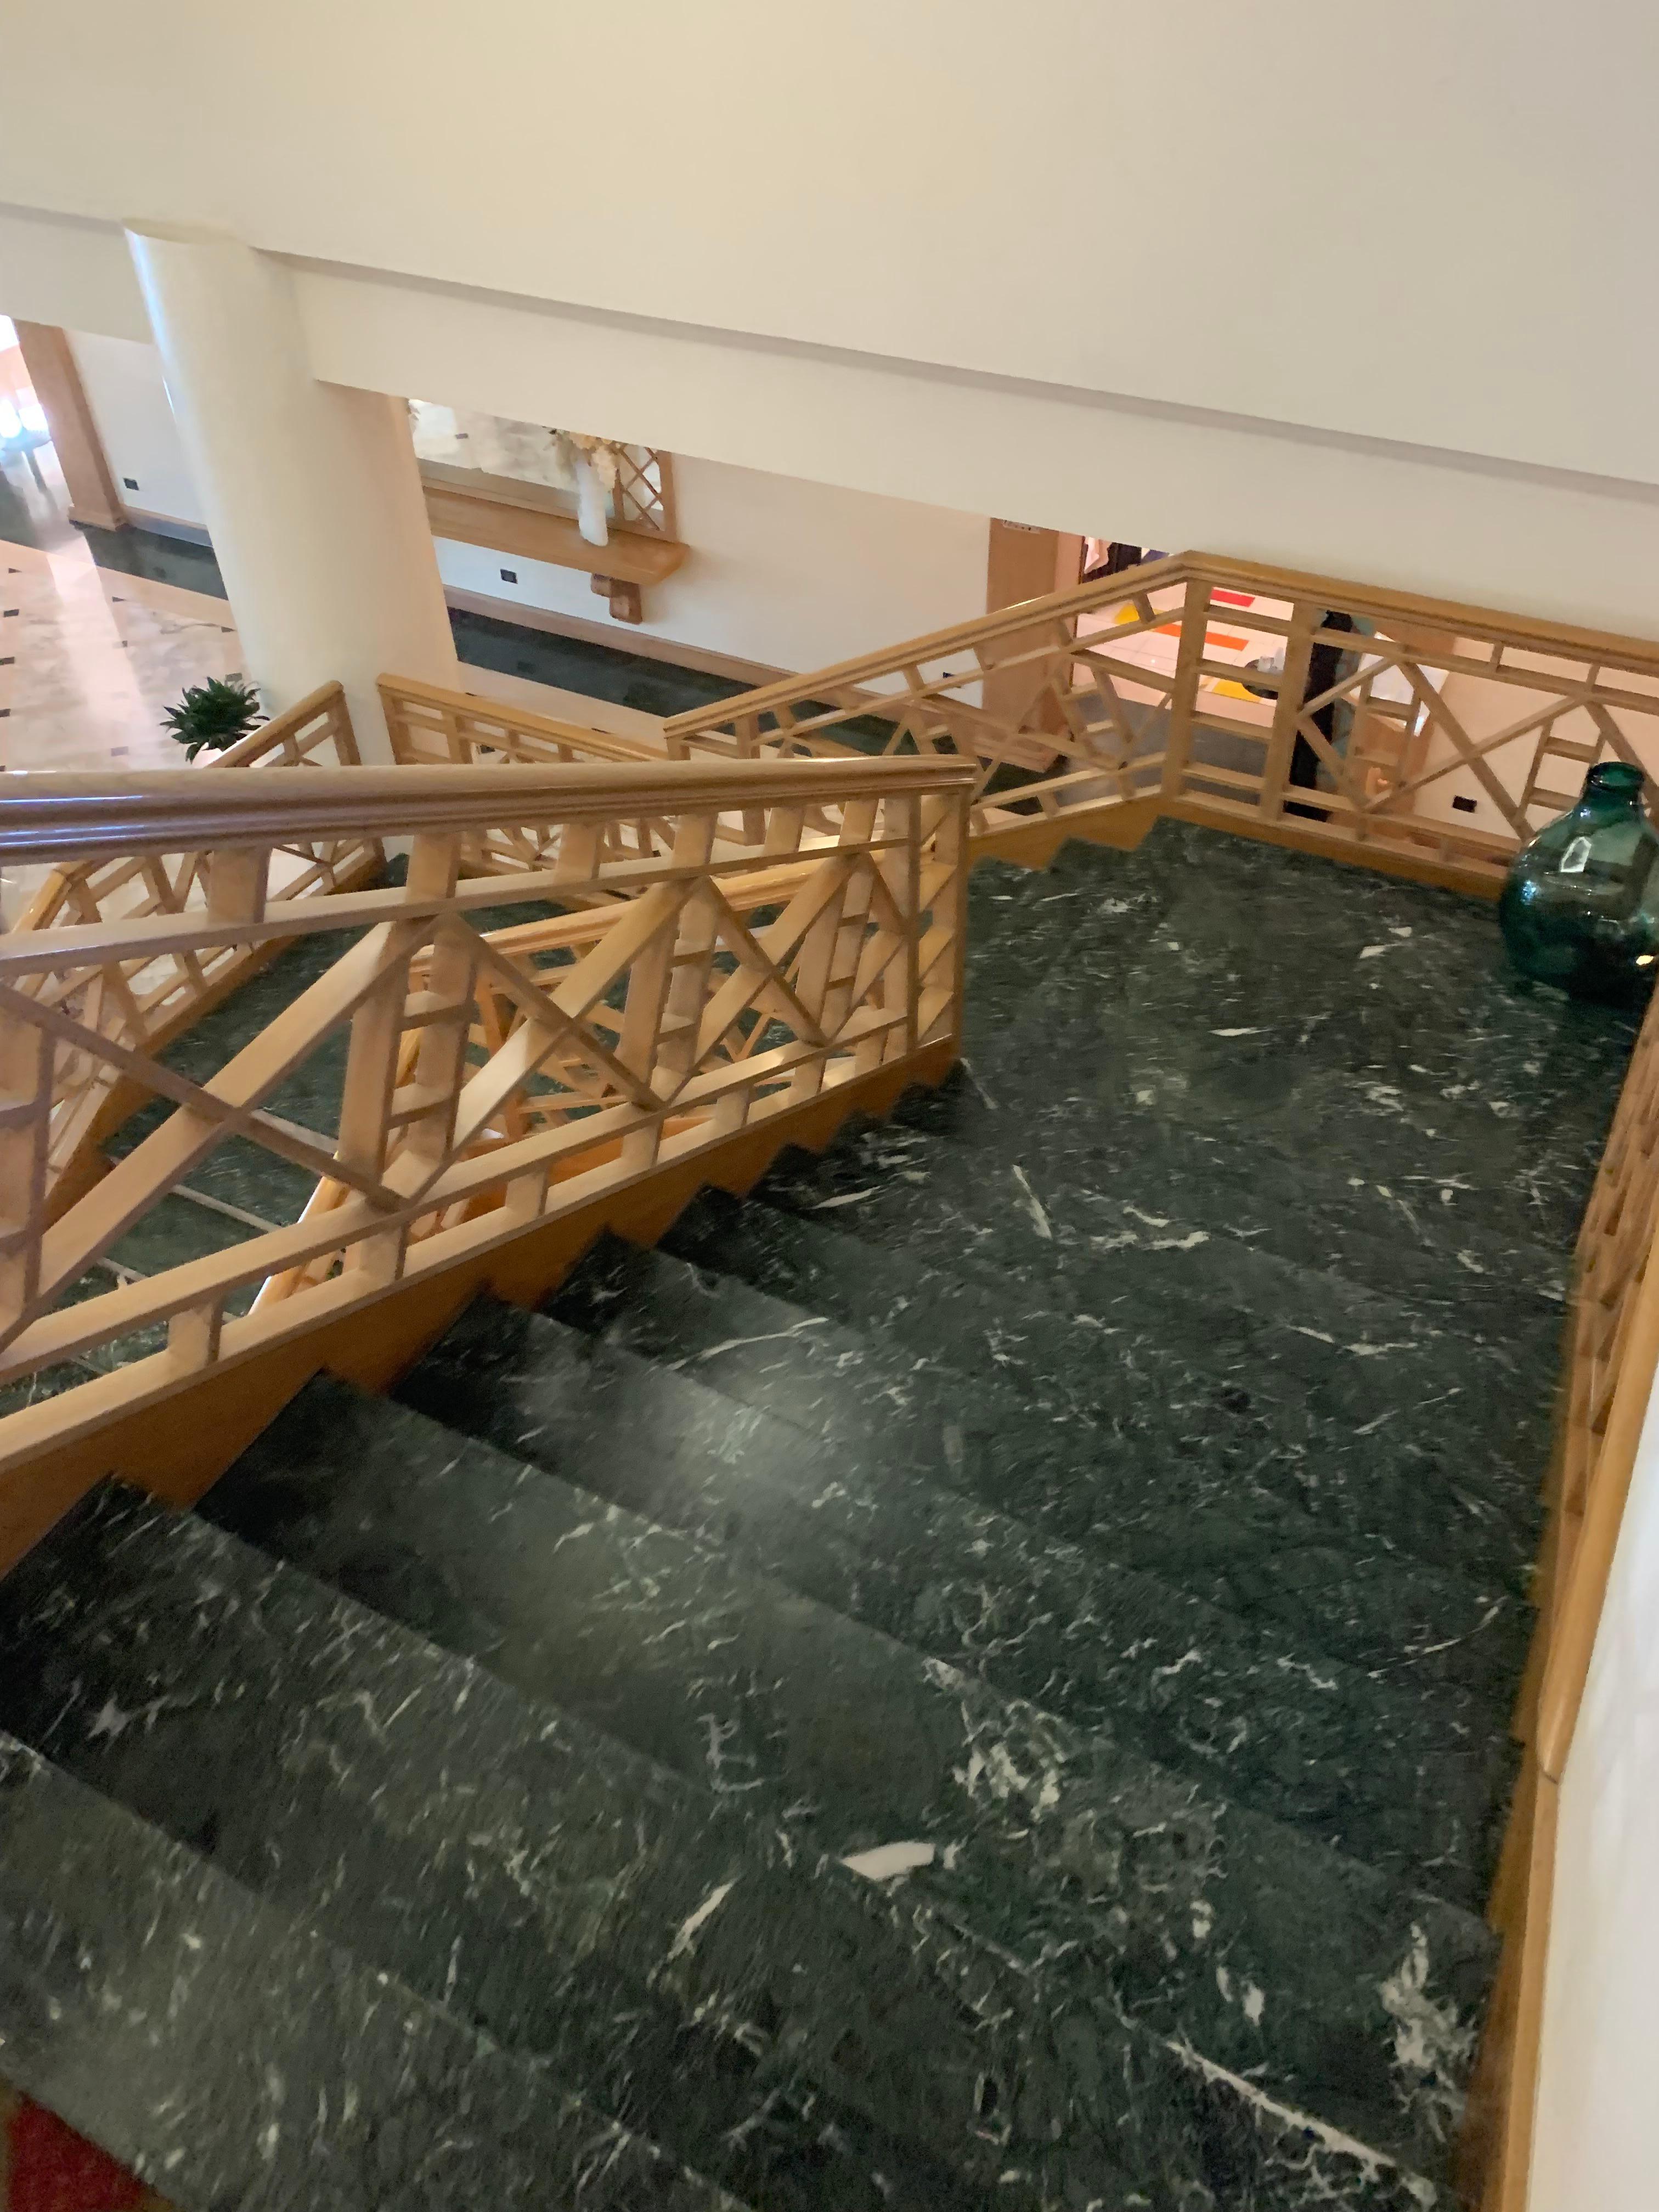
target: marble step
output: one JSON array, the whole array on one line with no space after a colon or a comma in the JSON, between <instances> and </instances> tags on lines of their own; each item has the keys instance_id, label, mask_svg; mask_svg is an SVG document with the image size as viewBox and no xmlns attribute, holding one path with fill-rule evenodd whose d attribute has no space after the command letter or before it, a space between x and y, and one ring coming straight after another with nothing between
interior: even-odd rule
<instances>
[{"instance_id":1,"label":"marble step","mask_svg":"<svg viewBox=\"0 0 1659 2212\"><path fill-rule=\"evenodd\" d=\"M995 1171L991 1164L938 1145L916 1165L921 1140L895 1135L884 1139L885 1175L872 1173L869 1146L787 1156L757 1184L752 1198L811 1221L825 1220L887 1258L894 1253L999 1284L1012 1327L1027 1305L1071 1311L1091 1326L1120 1362L1161 1350L1213 1372L1221 1366L1273 1406L1276 1428L1287 1439L1310 1419L1366 1436L1385 1430L1388 1448L1435 1459L1454 1491L1466 1490L1516 1516L1524 1546L1536 1544L1536 1490L1547 1459L1559 1329L1554 1321L1478 1342L1441 1329L1419 1309L1236 1241L1136 1224L1133 1232L1094 1230L1037 1167Z\"/></svg>"},{"instance_id":2,"label":"marble step","mask_svg":"<svg viewBox=\"0 0 1659 2212\"><path fill-rule=\"evenodd\" d=\"M737 2201L602 2117L544 2066L514 2055L318 1934L306 1919L252 1893L215 1865L0 1732L0 2039L7 2079L90 2137L185 2211L359 2212L369 2203L413 2212L499 2212L501 2206L562 2202L618 2212L739 2212Z\"/></svg>"},{"instance_id":3,"label":"marble step","mask_svg":"<svg viewBox=\"0 0 1659 2212\"><path fill-rule=\"evenodd\" d=\"M1127 1309L1103 1315L1067 1295L1066 1281L1018 1285L971 1256L936 1262L894 1242L876 1249L843 1225L855 1208L799 1213L705 1191L665 1234L664 1249L737 1275L798 1305L960 1372L1002 1377L1052 1419L1092 1424L1096 1436L1042 1509L1024 1500L1013 1508L1027 1517L1056 1512L1073 1535L1096 1529L1115 1553L1197 1588L1206 1577L1231 1577L1237 1608L1277 1601L1250 1562L1267 1547L1301 1587L1293 1563L1309 1548L1335 1544L1366 1560L1389 1553L1430 1571L1419 1578L1423 1603L1434 1607L1451 1577L1471 1586L1480 1609L1430 1615L1429 1644L1474 1634L1492 1605L1496 1626L1526 1591L1541 1523L1541 1458L1522 1456L1498 1437L1459 1437L1410 1400L1368 1419L1334 1416L1278 1358L1284 1343L1213 1313L1206 1334L1188 1326L1173 1344ZM1395 1655L1425 1640L1407 1615L1387 1646ZM1240 1516L1256 1534L1240 1537Z\"/></svg>"},{"instance_id":4,"label":"marble step","mask_svg":"<svg viewBox=\"0 0 1659 2212\"><path fill-rule=\"evenodd\" d=\"M1559 1331L1559 1306L1553 1299L1509 1304L1493 1327L1465 1310L1442 1311L1399 1290L1381 1289L1343 1272L1338 1253L1313 1247L1301 1258L1181 1211L1156 1187L1142 1199L1135 1195L1131 1150L1121 1155L1121 1175L1076 1176L1034 1151L1020 1158L901 1124L867 1127L821 1155L789 1151L757 1188L761 1200L803 1212L846 1212L851 1233L896 1240L941 1260L952 1252L982 1258L1008 1273L1039 1281L1068 1269L1103 1303L1128 1298L1150 1315L1178 1320L1182 1312L1240 1311L1305 1337L1328 1367L1353 1369L1355 1358L1334 1357L1337 1346L1401 1344L1420 1360L1437 1350L1449 1364L1471 1346L1499 1371L1516 1364L1516 1350ZM1325 1384L1359 1401L1353 1382ZM1373 1351L1358 1362L1362 1372L1384 1356Z\"/></svg>"},{"instance_id":5,"label":"marble step","mask_svg":"<svg viewBox=\"0 0 1659 2212\"><path fill-rule=\"evenodd\" d=\"M858 1446L812 1447L795 1429L626 1351L595 1342L547 1318L480 1301L399 1387L402 1401L710 1547L726 1545L763 1572L856 1620L1193 1777L1201 1785L1316 1835L1367 1863L1480 1911L1489 1886L1514 1764L1503 1708L1460 1690L1380 1681L1309 1646L1264 1632L1167 1583L1072 1545L917 1473L902 1448L872 1466Z\"/></svg>"},{"instance_id":6,"label":"marble step","mask_svg":"<svg viewBox=\"0 0 1659 2212\"><path fill-rule=\"evenodd\" d=\"M918 1862L906 1892L987 1956L1005 1961L1044 2014L1073 2002L1112 2008L1167 2045L1188 2042L1207 2062L1419 2166L1429 2162L1455 2100L1493 1954L1491 1933L1474 1917L1145 1759L1129 1744L1075 1729L670 1530L418 1416L328 1384L313 1385L204 1501L216 1522L482 1663L526 1695L553 1701L708 1790L805 1856L855 1857L902 1844ZM1415 2068L1425 2046L1397 2033L1426 1964L1437 2021L1429 2079Z\"/></svg>"},{"instance_id":7,"label":"marble step","mask_svg":"<svg viewBox=\"0 0 1659 2212\"><path fill-rule=\"evenodd\" d=\"M54 1529L0 1586L0 1727L342 1946L511 2053L579 2087L596 2113L769 2212L915 2212L1003 2201L975 2127L977 2083L989 2060L944 1993L914 1980L878 1891L832 1864L820 1869L715 1797L548 1705L531 1705L491 1675L207 1523L108 1484ZM888 1990L893 2038L871 2048L861 2016L868 1989ZM748 1908L697 1937L699 1908L739 1884Z\"/></svg>"},{"instance_id":8,"label":"marble step","mask_svg":"<svg viewBox=\"0 0 1659 2212\"><path fill-rule=\"evenodd\" d=\"M966 1036L969 1057L991 1094L1018 1115L1042 1097L1075 1119L1107 1114L1249 1137L1315 1173L1336 1169L1395 1184L1426 1168L1452 1181L1460 1173L1513 1224L1536 1224L1553 1244L1570 1242L1634 1030L1628 1017L1528 986L1507 969L1489 906L1176 823L1160 823L1136 854L1091 853L1071 883L1077 926L1036 988L969 993Z\"/></svg>"},{"instance_id":9,"label":"marble step","mask_svg":"<svg viewBox=\"0 0 1659 2212\"><path fill-rule=\"evenodd\" d=\"M1410 1304L1452 1332L1479 1337L1560 1317L1572 1255L1570 1241L1552 1244L1522 1224L1507 1229L1479 1209L1482 1194L1419 1170L1398 1187L1364 1172L1312 1173L1306 1156L1291 1159L1226 1131L1195 1131L1150 1115L1080 1115L1060 1096L1048 1096L1012 1114L993 1100L970 1065L959 1065L939 1087L907 1093L884 1125L867 1123L844 1133L880 1173L892 1172L894 1144L921 1138L922 1158L903 1161L901 1172L924 1165L931 1144L942 1141L1007 1173L1036 1165L1097 1234L1127 1237L1129 1244L1228 1237Z\"/></svg>"},{"instance_id":10,"label":"marble step","mask_svg":"<svg viewBox=\"0 0 1659 2212\"><path fill-rule=\"evenodd\" d=\"M951 1364L953 1353L983 1349L976 1337L924 1353L877 1310L854 1328L836 1318L834 1282L823 1299L824 1247L848 1242L708 1194L670 1233L696 1261L603 1238L545 1309L556 1319L707 1384L737 1403L756 1407L839 1454L852 1453L866 1480L889 1469L941 1483L1114 1565L1139 1567L1273 1633L1287 1652L1334 1656L1411 1687L1444 1682L1477 1692L1500 1722L1507 1717L1532 1630L1531 1607L1501 1581L1480 1583L1320 1526L1300 1504L1279 1506L1242 1476L1237 1495L1222 1489L1199 1521L1167 1501L1170 1462L1191 1457L1171 1430L1123 1431L1054 1394L1025 1389L991 1358L970 1373ZM1139 1498L1146 1508L1137 1526L1113 1506ZM869 1288L867 1261L854 1245L857 1290ZM931 1299L908 1303L926 1326ZM807 1246L797 1267L791 1239Z\"/></svg>"}]
</instances>

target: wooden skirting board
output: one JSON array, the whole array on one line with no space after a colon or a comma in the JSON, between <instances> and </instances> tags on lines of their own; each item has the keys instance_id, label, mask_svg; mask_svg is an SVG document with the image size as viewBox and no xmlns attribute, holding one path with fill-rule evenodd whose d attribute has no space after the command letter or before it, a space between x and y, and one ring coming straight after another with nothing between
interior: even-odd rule
<instances>
[{"instance_id":1,"label":"wooden skirting board","mask_svg":"<svg viewBox=\"0 0 1659 2212\"><path fill-rule=\"evenodd\" d=\"M1206 804L1203 800L1180 799L1164 802L1160 811L1175 818L1307 853L1421 884L1495 902L1503 889L1502 872L1488 872L1389 844L1375 836L1361 843L1346 834L1326 832L1312 819L1270 822L1248 817L1243 811ZM1317 805L1318 793L1310 791L1308 803Z\"/></svg>"},{"instance_id":2,"label":"wooden skirting board","mask_svg":"<svg viewBox=\"0 0 1659 2212\"><path fill-rule=\"evenodd\" d=\"M385 1391L432 1345L469 1301L485 1291L514 1304L533 1307L553 1291L599 1235L607 1231L641 1244L653 1243L705 1185L744 1195L787 1146L823 1150L852 1112L886 1115L907 1088L941 1083L957 1055L953 1042L933 1046L739 1133L631 1187L606 1194L582 1210L527 1230L507 1243L412 1285L393 1286L374 1302L248 1358L224 1361L200 1376L184 1376L169 1395L13 1468L0 1483L0 1572L4 1572L98 1481L115 1472L179 1507L198 1499L312 1377L324 1370L369 1390Z\"/></svg>"},{"instance_id":3,"label":"wooden skirting board","mask_svg":"<svg viewBox=\"0 0 1659 2212\"><path fill-rule=\"evenodd\" d=\"M1134 850L1149 833L1162 810L1157 799L1124 802L1114 801L1073 808L973 838L969 848L973 863L995 859L1032 868L1046 868L1063 845L1074 839L1121 850Z\"/></svg>"},{"instance_id":4,"label":"wooden skirting board","mask_svg":"<svg viewBox=\"0 0 1659 2212\"><path fill-rule=\"evenodd\" d=\"M1121 850L1134 850L1161 817L1303 851L1340 863L1492 901L1498 896L1502 880L1423 854L1389 848L1373 840L1362 846L1347 837L1323 834L1315 822L1272 823L1237 818L1232 812L1197 801L1153 798L1070 808L971 839L972 860L999 860L1029 867L1046 868L1063 845L1073 839Z\"/></svg>"}]
</instances>

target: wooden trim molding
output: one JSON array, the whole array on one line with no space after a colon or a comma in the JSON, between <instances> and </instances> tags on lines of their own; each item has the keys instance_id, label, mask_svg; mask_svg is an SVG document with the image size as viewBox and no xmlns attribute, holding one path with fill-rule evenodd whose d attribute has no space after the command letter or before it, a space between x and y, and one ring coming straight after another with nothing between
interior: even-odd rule
<instances>
[{"instance_id":1,"label":"wooden trim molding","mask_svg":"<svg viewBox=\"0 0 1659 2212\"><path fill-rule=\"evenodd\" d=\"M43 410L71 501L70 521L110 529L125 527L128 520L82 380L68 334L56 326L15 320L17 339L38 401Z\"/></svg>"},{"instance_id":2,"label":"wooden trim molding","mask_svg":"<svg viewBox=\"0 0 1659 2212\"><path fill-rule=\"evenodd\" d=\"M423 478L423 489L429 522L434 537L477 545L647 587L663 581L683 564L690 549L679 541L619 526L612 528L607 544L596 547L583 538L574 518L486 491L456 487Z\"/></svg>"}]
</instances>

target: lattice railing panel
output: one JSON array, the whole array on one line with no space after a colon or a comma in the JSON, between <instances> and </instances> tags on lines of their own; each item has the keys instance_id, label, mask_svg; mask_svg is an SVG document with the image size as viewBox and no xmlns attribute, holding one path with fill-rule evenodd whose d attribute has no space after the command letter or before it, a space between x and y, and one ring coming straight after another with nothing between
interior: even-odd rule
<instances>
[{"instance_id":1,"label":"lattice railing panel","mask_svg":"<svg viewBox=\"0 0 1659 2212\"><path fill-rule=\"evenodd\" d=\"M1136 800L1234 829L1261 829L1318 848L1428 864L1472 887L1495 885L1513 852L1572 799L1595 760L1617 756L1659 769L1659 647L1196 555L1128 571L674 718L665 732L673 752L740 758L870 752L963 757L976 766L973 834L986 842L1043 823L1064 831Z\"/></svg>"},{"instance_id":2,"label":"lattice railing panel","mask_svg":"<svg viewBox=\"0 0 1659 2212\"><path fill-rule=\"evenodd\" d=\"M21 988L73 1018L81 1029L131 1048L155 1049L237 983L258 956L246 944L222 942L116 957L103 955L27 976ZM207 913L211 901L210 854L191 850L88 860L52 870L10 934L14 937ZM250 769L331 769L357 763L358 752L343 691L331 684L225 750L205 757L192 775ZM56 1054L48 1176L56 1182L102 1133L118 1085L112 1064L88 1049L67 1048ZM368 880L385 864L381 846L374 838L351 836L297 840L272 846L269 877L272 893L291 902L329 896Z\"/></svg>"},{"instance_id":3,"label":"lattice railing panel","mask_svg":"<svg viewBox=\"0 0 1659 2212\"><path fill-rule=\"evenodd\" d=\"M859 764L853 769L577 769L558 777L371 770L381 827L395 809L415 833L405 883L329 897L267 898L273 837L234 836L234 889L210 873L206 908L136 915L126 929L167 956L191 960L234 939L287 942L320 929L349 933L349 946L248 1045L201 1081L88 1021L57 979L104 967L91 951L108 925L0 942L0 1055L6 1066L9 1219L0 1239L0 1382L166 1328L167 1350L129 1370L136 1390L214 1364L812 1101L951 1042L959 1024L967 779L959 769ZM108 1257L122 1239L228 1146L254 1148L313 1178L313 1197L288 1223L258 1229L209 1258L111 1286ZM172 1107L92 1190L50 1218L44 1170L59 1066L74 1056ZM462 873L483 829L513 836L531 822L548 864L511 878L469 882ZM721 846L722 821L759 812L766 827L761 854ZM805 822L833 797L839 820L834 842L809 842ZM465 789L474 803L434 825L449 791ZM526 919L502 929L503 904Z\"/></svg>"}]
</instances>

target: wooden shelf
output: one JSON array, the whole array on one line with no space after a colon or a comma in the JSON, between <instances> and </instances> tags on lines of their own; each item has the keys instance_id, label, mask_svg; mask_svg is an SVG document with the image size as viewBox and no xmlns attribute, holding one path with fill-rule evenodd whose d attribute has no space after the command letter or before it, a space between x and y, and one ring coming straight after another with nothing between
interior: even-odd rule
<instances>
[{"instance_id":1,"label":"wooden shelf","mask_svg":"<svg viewBox=\"0 0 1659 2212\"><path fill-rule=\"evenodd\" d=\"M479 491L465 490L427 481L423 488L433 535L645 586L659 584L681 566L690 549L682 542L614 525L606 546L593 546L582 538L574 519Z\"/></svg>"}]
</instances>

